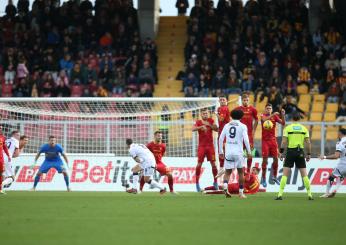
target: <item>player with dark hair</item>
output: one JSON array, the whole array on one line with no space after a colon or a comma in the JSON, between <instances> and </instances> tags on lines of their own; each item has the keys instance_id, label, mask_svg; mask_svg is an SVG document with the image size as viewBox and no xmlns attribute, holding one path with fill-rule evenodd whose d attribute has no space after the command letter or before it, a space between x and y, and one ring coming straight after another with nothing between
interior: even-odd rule
<instances>
[{"instance_id":1,"label":"player with dark hair","mask_svg":"<svg viewBox=\"0 0 346 245\"><path fill-rule=\"evenodd\" d=\"M199 136L198 141L198 162L196 168L196 188L197 192L202 192L200 187L199 182L201 171L202 164L205 157L211 163L213 176L214 178L214 184L216 190L218 187L216 176L218 171L215 162L215 153L213 141L213 131L218 131L218 128L213 119L209 115L208 109L203 109L201 112L201 116L202 118L196 121L191 131L197 131Z\"/></svg>"},{"instance_id":2,"label":"player with dark hair","mask_svg":"<svg viewBox=\"0 0 346 245\"><path fill-rule=\"evenodd\" d=\"M146 146L153 154L155 158L156 164L155 169L159 172L161 176L167 176L170 193L174 194L178 194L174 191L173 184L173 177L170 168L165 165L162 161L162 157L163 157L166 151L166 144L162 143L162 132L157 130L154 134L154 141L149 142ZM140 191L142 191L145 183L143 175L140 180Z\"/></svg>"},{"instance_id":3,"label":"player with dark hair","mask_svg":"<svg viewBox=\"0 0 346 245\"><path fill-rule=\"evenodd\" d=\"M277 112L273 113L273 108L271 104L267 104L265 107L265 113L261 114L262 136L262 156L263 160L262 165L262 174L261 183L264 188L267 188L266 176L268 161L269 156L273 157L272 170L273 176L272 180L279 185L281 183L277 180L278 166L278 146L276 138L276 123L279 123L284 126L285 124L285 110L281 109L281 114ZM264 127L265 122L269 120L271 123L273 128L268 128Z\"/></svg>"},{"instance_id":4,"label":"player with dark hair","mask_svg":"<svg viewBox=\"0 0 346 245\"><path fill-rule=\"evenodd\" d=\"M242 123L246 125L248 131L248 135L251 149L252 151L254 147L254 137L255 133L258 123L258 118L257 111L254 107L249 104L249 94L247 93L243 93L241 98L242 100L242 105L238 107L235 108L235 110L242 110L244 113L244 115L240 121ZM251 169L252 162L252 158L248 158L247 161L247 170Z\"/></svg>"},{"instance_id":5,"label":"player with dark hair","mask_svg":"<svg viewBox=\"0 0 346 245\"><path fill-rule=\"evenodd\" d=\"M321 160L328 159L332 160L335 159L339 159L339 161L337 165L329 176L326 187L326 193L321 196L323 198L331 198L335 196L344 179L346 176L346 129L344 128L340 128L338 134L339 140L336 145L336 149L335 153L330 155L324 156L321 155L320 158ZM335 190L331 191L332 186L335 181L336 178L336 185Z\"/></svg>"},{"instance_id":6,"label":"player with dark hair","mask_svg":"<svg viewBox=\"0 0 346 245\"><path fill-rule=\"evenodd\" d=\"M32 189L34 192L36 189L37 185L40 180L41 175L48 172L51 168L55 168L60 174L62 173L64 177L64 180L66 184L67 191L71 191L70 187L69 186L69 177L66 169L60 156L62 156L64 159L68 168L68 159L61 145L56 143L56 137L54 136L49 136L48 143L41 146L41 147L39 151L35 157L35 163L30 167L32 168L37 164L37 160L43 152L45 155L45 159L43 163L41 165L38 172L35 177L34 181L34 185Z\"/></svg>"}]
</instances>

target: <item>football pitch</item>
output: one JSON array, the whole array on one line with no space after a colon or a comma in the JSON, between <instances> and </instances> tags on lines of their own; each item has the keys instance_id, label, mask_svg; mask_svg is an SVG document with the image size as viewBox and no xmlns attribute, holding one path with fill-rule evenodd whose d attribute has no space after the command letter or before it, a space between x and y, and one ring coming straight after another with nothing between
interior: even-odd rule
<instances>
[{"instance_id":1,"label":"football pitch","mask_svg":"<svg viewBox=\"0 0 346 245\"><path fill-rule=\"evenodd\" d=\"M346 194L337 195L334 199L320 199L316 193L314 201L308 201L306 194L286 194L284 201L273 201L274 193L260 193L242 200L237 196L227 199L222 195L204 195L197 193L181 193L178 197L168 194L161 196L156 193L144 193L137 195L115 192L8 192L7 195L0 196L0 234L1 244L17 245L34 244L60 245L65 244L121 244L125 245L136 244L160 245L167 244L207 244L306 244L339 244L343 242L346 223Z\"/></svg>"}]
</instances>

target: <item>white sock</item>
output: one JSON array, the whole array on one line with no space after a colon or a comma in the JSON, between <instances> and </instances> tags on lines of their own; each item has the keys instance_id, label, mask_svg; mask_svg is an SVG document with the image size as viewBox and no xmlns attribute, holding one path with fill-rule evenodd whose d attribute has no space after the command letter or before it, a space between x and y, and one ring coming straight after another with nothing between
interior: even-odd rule
<instances>
[{"instance_id":1,"label":"white sock","mask_svg":"<svg viewBox=\"0 0 346 245\"><path fill-rule=\"evenodd\" d=\"M154 180L151 180L151 181L150 185L154 188L157 188L161 190L165 189L164 188L163 186Z\"/></svg>"},{"instance_id":2,"label":"white sock","mask_svg":"<svg viewBox=\"0 0 346 245\"><path fill-rule=\"evenodd\" d=\"M243 194L243 189L239 189L239 194Z\"/></svg>"},{"instance_id":3,"label":"white sock","mask_svg":"<svg viewBox=\"0 0 346 245\"><path fill-rule=\"evenodd\" d=\"M10 177L8 178L7 178L2 182L2 186L4 186L12 183L13 181L14 180Z\"/></svg>"},{"instance_id":4,"label":"white sock","mask_svg":"<svg viewBox=\"0 0 346 245\"><path fill-rule=\"evenodd\" d=\"M133 176L133 188L137 190L138 190L139 176L138 174L134 175Z\"/></svg>"},{"instance_id":5,"label":"white sock","mask_svg":"<svg viewBox=\"0 0 346 245\"><path fill-rule=\"evenodd\" d=\"M228 184L227 183L223 183L223 190L227 190L228 188Z\"/></svg>"},{"instance_id":6,"label":"white sock","mask_svg":"<svg viewBox=\"0 0 346 245\"><path fill-rule=\"evenodd\" d=\"M330 192L330 190L332 186L332 184L330 180L327 181L326 190L326 194L329 194Z\"/></svg>"},{"instance_id":7,"label":"white sock","mask_svg":"<svg viewBox=\"0 0 346 245\"><path fill-rule=\"evenodd\" d=\"M336 180L336 186L333 192L337 192L342 183L341 179L338 177Z\"/></svg>"}]
</instances>

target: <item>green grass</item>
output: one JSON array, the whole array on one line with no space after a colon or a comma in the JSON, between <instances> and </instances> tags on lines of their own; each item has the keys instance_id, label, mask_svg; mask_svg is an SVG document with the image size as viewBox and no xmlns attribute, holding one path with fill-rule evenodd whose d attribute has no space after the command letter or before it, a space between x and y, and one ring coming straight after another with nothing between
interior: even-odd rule
<instances>
[{"instance_id":1,"label":"green grass","mask_svg":"<svg viewBox=\"0 0 346 245\"><path fill-rule=\"evenodd\" d=\"M215 244L306 244L339 244L344 242L346 219L346 195L338 195L333 199L321 199L316 197L314 201L308 201L305 194L286 194L284 201L273 201L274 193L260 193L242 201L236 196L227 200L223 195L207 196L196 193L183 193L178 196L166 195L161 197L156 193L144 193L140 195L133 195L124 193L94 192L8 192L7 196L0 196L0 238L1 244L15 245L36 244L54 245L73 244L118 244L129 245L133 244L162 245L173 244L177 245L188 244L208 245Z\"/></svg>"}]
</instances>

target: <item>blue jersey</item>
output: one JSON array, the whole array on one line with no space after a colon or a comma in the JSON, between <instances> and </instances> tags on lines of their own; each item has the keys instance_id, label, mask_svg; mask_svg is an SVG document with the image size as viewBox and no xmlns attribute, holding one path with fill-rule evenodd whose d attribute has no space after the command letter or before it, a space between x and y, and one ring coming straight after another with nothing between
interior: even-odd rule
<instances>
[{"instance_id":1,"label":"blue jersey","mask_svg":"<svg viewBox=\"0 0 346 245\"><path fill-rule=\"evenodd\" d=\"M59 144L57 144L53 147L52 148L49 144L45 144L41 146L39 153L45 153L45 161L54 162L62 162L62 159L60 158L60 154L63 154L63 149L61 145Z\"/></svg>"}]
</instances>

